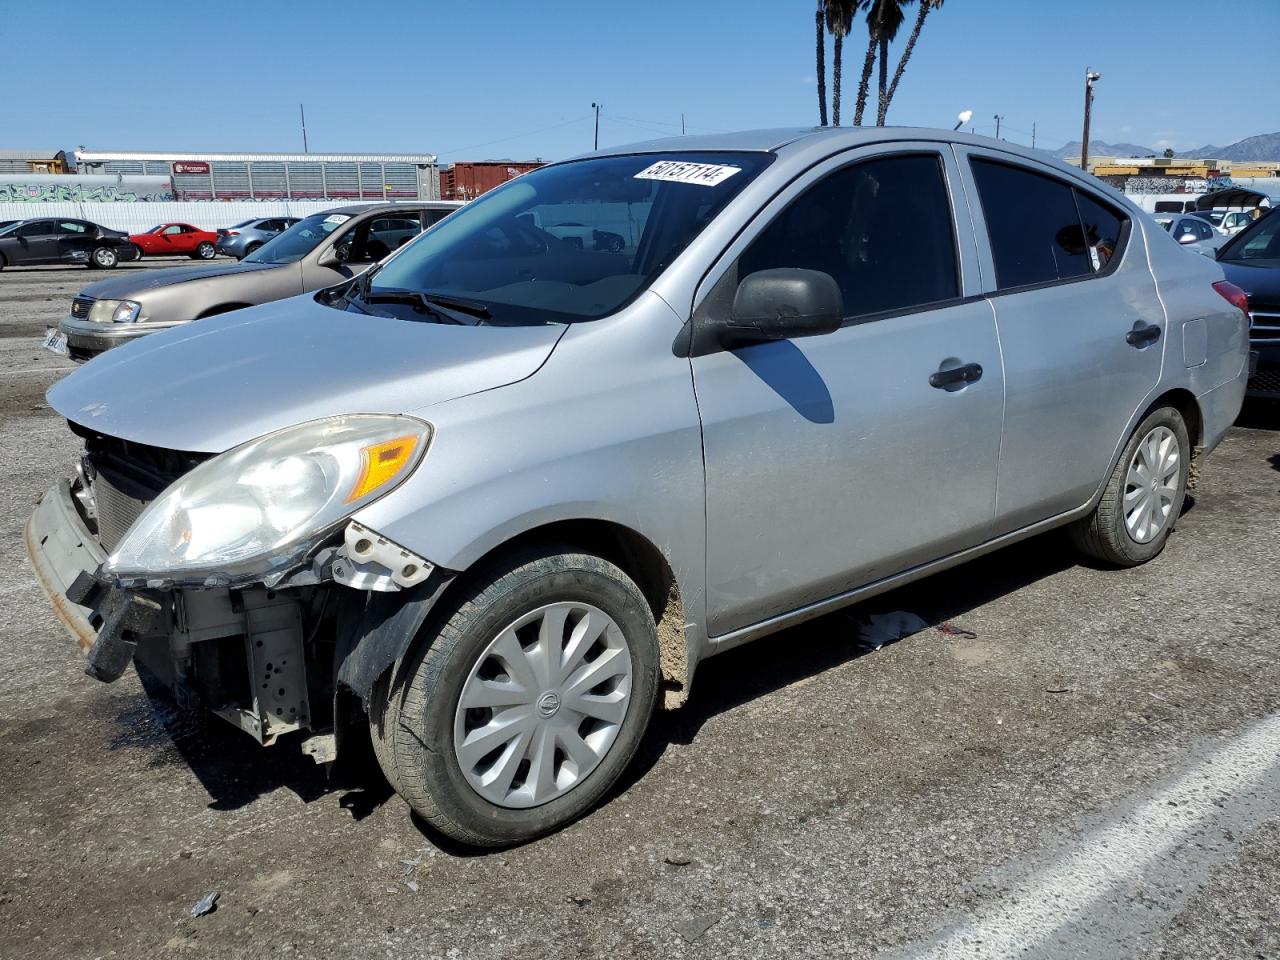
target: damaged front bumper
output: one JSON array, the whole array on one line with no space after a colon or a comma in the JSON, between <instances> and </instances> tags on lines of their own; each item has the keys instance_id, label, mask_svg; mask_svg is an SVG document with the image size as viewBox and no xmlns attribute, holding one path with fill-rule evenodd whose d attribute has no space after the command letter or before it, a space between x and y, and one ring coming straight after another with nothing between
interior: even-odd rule
<instances>
[{"instance_id":1,"label":"damaged front bumper","mask_svg":"<svg viewBox=\"0 0 1280 960\"><path fill-rule=\"evenodd\" d=\"M340 723L339 687L366 702L373 684L406 650L452 575L354 522L348 524L339 543L313 555L283 582L184 587L159 582L121 585L101 576L106 553L92 528L94 513L84 513L86 480L60 481L44 494L26 526L26 548L38 580L61 622L87 656L86 673L107 683L116 679L135 661L168 688L180 704L208 708L267 746L283 734L305 729L321 735Z\"/></svg>"}]
</instances>

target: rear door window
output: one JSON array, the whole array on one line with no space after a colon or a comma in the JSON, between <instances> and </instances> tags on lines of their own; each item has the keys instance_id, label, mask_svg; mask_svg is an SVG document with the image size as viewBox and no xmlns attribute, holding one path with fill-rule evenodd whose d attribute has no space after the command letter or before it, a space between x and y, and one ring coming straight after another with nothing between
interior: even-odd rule
<instances>
[{"instance_id":1,"label":"rear door window","mask_svg":"<svg viewBox=\"0 0 1280 960\"><path fill-rule=\"evenodd\" d=\"M766 227L739 259L738 278L761 270L786 267L816 270L832 275L842 290L846 318L900 310L956 298L959 294L956 241L940 156L933 154L895 156L862 162L833 172L798 197Z\"/></svg>"},{"instance_id":2,"label":"rear door window","mask_svg":"<svg viewBox=\"0 0 1280 960\"><path fill-rule=\"evenodd\" d=\"M971 162L986 222L995 268L997 285L1000 290L1075 278L1091 273L1091 265L1072 187L1061 181L1019 167L974 157Z\"/></svg>"},{"instance_id":3,"label":"rear door window","mask_svg":"<svg viewBox=\"0 0 1280 960\"><path fill-rule=\"evenodd\" d=\"M1115 256L1121 245L1127 219L1114 208L1100 201L1084 191L1076 190L1077 206L1092 267L1096 272L1105 269Z\"/></svg>"},{"instance_id":4,"label":"rear door window","mask_svg":"<svg viewBox=\"0 0 1280 960\"><path fill-rule=\"evenodd\" d=\"M90 232L90 228L88 224L77 221L60 221L58 224L58 233L79 236L85 236Z\"/></svg>"}]
</instances>

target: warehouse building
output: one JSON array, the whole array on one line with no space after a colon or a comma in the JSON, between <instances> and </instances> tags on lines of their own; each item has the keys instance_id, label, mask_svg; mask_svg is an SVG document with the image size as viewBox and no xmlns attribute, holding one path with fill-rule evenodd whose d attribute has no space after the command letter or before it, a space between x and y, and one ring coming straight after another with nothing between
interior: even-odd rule
<instances>
[{"instance_id":1,"label":"warehouse building","mask_svg":"<svg viewBox=\"0 0 1280 960\"><path fill-rule=\"evenodd\" d=\"M428 200L439 199L439 171L435 154L312 154L120 152L76 150L77 173L84 175L119 174L171 176L177 201L240 200Z\"/></svg>"}]
</instances>

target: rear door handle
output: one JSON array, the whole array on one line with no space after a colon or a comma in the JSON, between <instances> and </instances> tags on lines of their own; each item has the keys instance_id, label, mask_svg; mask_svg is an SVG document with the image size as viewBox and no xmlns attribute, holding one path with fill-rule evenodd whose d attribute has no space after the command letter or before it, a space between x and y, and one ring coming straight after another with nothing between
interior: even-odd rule
<instances>
[{"instance_id":1,"label":"rear door handle","mask_svg":"<svg viewBox=\"0 0 1280 960\"><path fill-rule=\"evenodd\" d=\"M981 379L984 370L978 363L970 363L950 369L937 371L930 375L929 382L932 387L944 389L953 385L973 383Z\"/></svg>"},{"instance_id":2,"label":"rear door handle","mask_svg":"<svg viewBox=\"0 0 1280 960\"><path fill-rule=\"evenodd\" d=\"M1139 349L1155 342L1161 336L1161 328L1155 324L1145 324L1138 320L1126 335L1126 342Z\"/></svg>"}]
</instances>

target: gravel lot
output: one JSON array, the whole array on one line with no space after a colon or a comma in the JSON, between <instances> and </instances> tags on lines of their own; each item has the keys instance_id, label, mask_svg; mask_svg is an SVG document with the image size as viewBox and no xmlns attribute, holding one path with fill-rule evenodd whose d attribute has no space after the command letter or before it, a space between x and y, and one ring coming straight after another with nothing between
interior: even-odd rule
<instances>
[{"instance_id":1,"label":"gravel lot","mask_svg":"<svg viewBox=\"0 0 1280 960\"><path fill-rule=\"evenodd\" d=\"M54 619L22 555L21 530L35 497L71 464L77 447L42 395L72 365L42 350L38 338L94 274L82 269L36 268L0 273L0 599L0 957L448 957L452 958L816 956L1280 957L1280 665L1275 650L1280 602L1280 412L1251 407L1204 469L1199 492L1162 558L1142 569L1116 573L1077 565L1059 536L1047 536L703 664L687 706L658 718L625 787L592 816L552 837L501 854L475 855L429 835L378 779L336 785L288 744L266 751L221 724L185 728L153 712L133 675L107 686L84 677L78 652ZM969 634L930 629L871 654L857 647L856 617L903 609ZM221 893L215 912L193 920L190 907L212 890ZM120 270L164 268L180 261L120 265Z\"/></svg>"}]
</instances>

